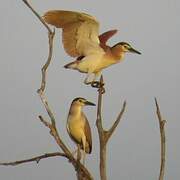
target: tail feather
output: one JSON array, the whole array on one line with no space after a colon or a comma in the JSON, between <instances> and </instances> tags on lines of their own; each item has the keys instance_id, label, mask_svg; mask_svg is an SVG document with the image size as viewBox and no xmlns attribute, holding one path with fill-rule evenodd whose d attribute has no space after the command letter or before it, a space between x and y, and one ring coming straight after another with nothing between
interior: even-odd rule
<instances>
[{"instance_id":1,"label":"tail feather","mask_svg":"<svg viewBox=\"0 0 180 180\"><path fill-rule=\"evenodd\" d=\"M64 66L64 68L69 69L76 69L77 65L77 63L76 62L72 62L67 64Z\"/></svg>"}]
</instances>

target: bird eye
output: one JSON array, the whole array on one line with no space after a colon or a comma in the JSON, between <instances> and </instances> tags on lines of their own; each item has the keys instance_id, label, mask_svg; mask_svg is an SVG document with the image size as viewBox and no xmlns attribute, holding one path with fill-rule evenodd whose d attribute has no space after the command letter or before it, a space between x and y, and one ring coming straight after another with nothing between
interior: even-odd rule
<instances>
[{"instance_id":1,"label":"bird eye","mask_svg":"<svg viewBox=\"0 0 180 180\"><path fill-rule=\"evenodd\" d=\"M124 45L124 46L127 50L129 47L128 45Z\"/></svg>"}]
</instances>

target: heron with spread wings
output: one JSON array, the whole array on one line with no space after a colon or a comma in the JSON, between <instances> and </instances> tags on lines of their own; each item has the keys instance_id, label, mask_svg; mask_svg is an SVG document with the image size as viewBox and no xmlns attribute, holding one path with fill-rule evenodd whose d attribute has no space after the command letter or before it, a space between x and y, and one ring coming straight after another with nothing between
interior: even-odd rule
<instances>
[{"instance_id":1,"label":"heron with spread wings","mask_svg":"<svg viewBox=\"0 0 180 180\"><path fill-rule=\"evenodd\" d=\"M58 28L62 28L62 36L63 44L64 48L68 55L73 56L71 57L76 57L76 60L72 62L65 65L64 67L69 69L73 69L78 71L82 73L88 73L84 81L85 84L90 84L94 87L99 87L98 81L96 81L97 77L101 74L102 70L114 64L119 63L123 59L126 52L130 52L134 53L141 54L140 52L136 50L128 43L124 42L120 42L111 47L106 44L109 38L111 38L118 30L111 30L99 35L99 22L92 16L85 13L75 12L71 11L57 10L51 10L44 14L43 18L47 23L52 25Z\"/></svg>"}]
</instances>

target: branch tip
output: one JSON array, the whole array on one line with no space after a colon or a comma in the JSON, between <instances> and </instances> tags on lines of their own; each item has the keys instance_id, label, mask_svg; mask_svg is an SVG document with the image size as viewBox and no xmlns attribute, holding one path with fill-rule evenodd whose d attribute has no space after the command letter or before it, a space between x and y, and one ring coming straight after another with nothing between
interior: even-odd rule
<instances>
[{"instance_id":1,"label":"branch tip","mask_svg":"<svg viewBox=\"0 0 180 180\"><path fill-rule=\"evenodd\" d=\"M37 164L41 161L39 160L50 158L48 157L52 157L59 156L64 157L68 159L67 155L63 153L57 152L53 152L55 153L46 153L42 155L33 157L33 158L21 160L17 161L11 162L0 163L0 165L7 166L15 166L26 163L32 162L36 162Z\"/></svg>"},{"instance_id":2,"label":"branch tip","mask_svg":"<svg viewBox=\"0 0 180 180\"><path fill-rule=\"evenodd\" d=\"M52 33L52 31L49 26L48 26L44 20L34 9L28 2L27 0L22 0L25 4L33 13L40 21L48 31L50 33Z\"/></svg>"},{"instance_id":3,"label":"branch tip","mask_svg":"<svg viewBox=\"0 0 180 180\"><path fill-rule=\"evenodd\" d=\"M100 78L100 83L103 84L104 83L103 76L102 74Z\"/></svg>"},{"instance_id":4,"label":"branch tip","mask_svg":"<svg viewBox=\"0 0 180 180\"><path fill-rule=\"evenodd\" d=\"M159 180L163 180L164 179L165 169L165 165L166 149L166 142L165 131L164 126L166 122L166 120L163 120L161 114L157 99L155 97L156 112L158 119L159 123L160 135L161 151L161 157L160 164L161 162L159 176Z\"/></svg>"}]
</instances>

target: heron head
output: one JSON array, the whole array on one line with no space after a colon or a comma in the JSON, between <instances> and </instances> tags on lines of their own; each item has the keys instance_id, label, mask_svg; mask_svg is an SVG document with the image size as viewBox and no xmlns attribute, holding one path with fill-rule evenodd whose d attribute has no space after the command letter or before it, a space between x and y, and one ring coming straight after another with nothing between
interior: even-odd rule
<instances>
[{"instance_id":1,"label":"heron head","mask_svg":"<svg viewBox=\"0 0 180 180\"><path fill-rule=\"evenodd\" d=\"M80 97L76 98L75 98L72 103L80 106L87 106L85 105L95 106L95 104L89 101L84 98Z\"/></svg>"},{"instance_id":2,"label":"heron head","mask_svg":"<svg viewBox=\"0 0 180 180\"><path fill-rule=\"evenodd\" d=\"M132 47L129 43L125 42L120 42L118 43L111 48L116 48L120 50L121 51L125 52L129 52L138 54L142 54L141 53Z\"/></svg>"}]
</instances>

